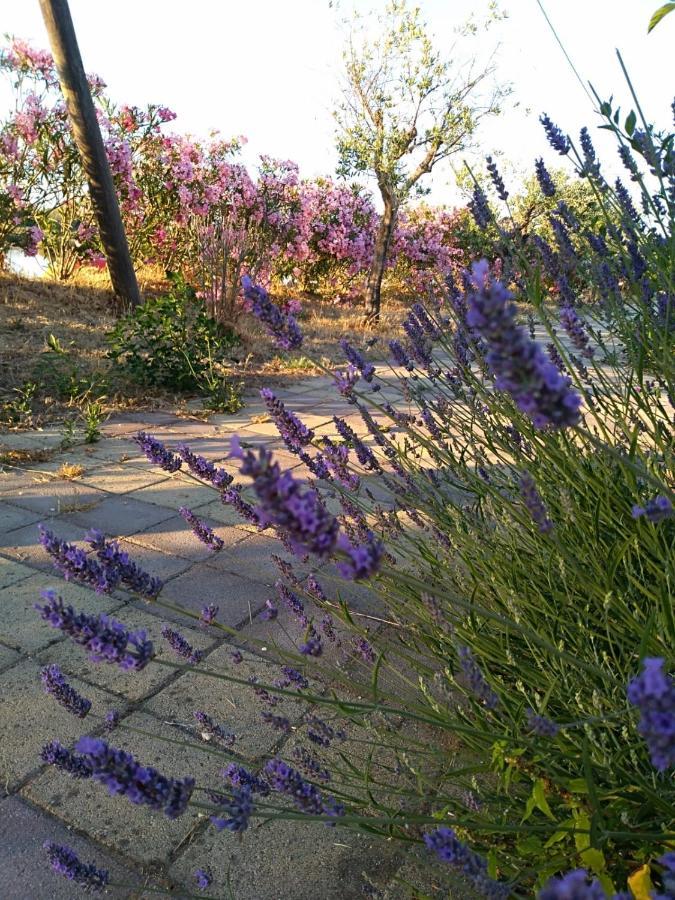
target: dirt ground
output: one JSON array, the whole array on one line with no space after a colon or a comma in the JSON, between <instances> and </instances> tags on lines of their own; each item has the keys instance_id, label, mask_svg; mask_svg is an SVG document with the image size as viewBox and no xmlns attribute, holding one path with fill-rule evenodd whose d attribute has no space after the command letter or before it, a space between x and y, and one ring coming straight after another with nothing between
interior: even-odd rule
<instances>
[{"instance_id":1,"label":"dirt ground","mask_svg":"<svg viewBox=\"0 0 675 900\"><path fill-rule=\"evenodd\" d=\"M138 386L123 377L106 355L105 335L115 325L114 299L104 276L94 272L69 284L0 274L0 404L11 402L21 405L27 385L36 384L33 398L28 400L33 411L15 423L0 423L0 429L40 426L67 417L70 410L89 400L101 400L105 414L127 408L163 408L179 411L193 398ZM376 331L364 326L362 309L357 306L336 305L317 298L302 297L303 308L300 319L305 338L302 350L291 354L281 353L250 316L243 313L235 325L242 344L233 352L232 377L251 387L264 383L273 385L304 377L316 371L312 358L328 365L343 362L338 343L341 337L350 337L357 343L376 336L383 345L398 332L406 307L392 298L384 301L382 319ZM78 370L77 399L72 399L47 388L52 383L54 354L48 345L52 334L67 355L68 365ZM141 276L141 287L148 296L163 288L156 278Z\"/></svg>"}]
</instances>

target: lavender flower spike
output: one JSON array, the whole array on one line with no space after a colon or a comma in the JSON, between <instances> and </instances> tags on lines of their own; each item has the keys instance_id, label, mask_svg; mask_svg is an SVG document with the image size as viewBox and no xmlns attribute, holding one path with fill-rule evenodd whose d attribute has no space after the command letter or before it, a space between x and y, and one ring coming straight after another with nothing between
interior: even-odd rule
<instances>
[{"instance_id":1,"label":"lavender flower spike","mask_svg":"<svg viewBox=\"0 0 675 900\"><path fill-rule=\"evenodd\" d=\"M78 779L90 778L92 774L92 767L86 758L73 753L57 741L49 741L42 749L40 756L43 762L53 766L73 778Z\"/></svg>"},{"instance_id":2,"label":"lavender flower spike","mask_svg":"<svg viewBox=\"0 0 675 900\"><path fill-rule=\"evenodd\" d=\"M660 658L644 658L643 663L643 671L630 682L627 689L627 697L630 703L638 708L640 712L638 731L647 744L653 766L662 773L675 766L675 680L664 671L664 660Z\"/></svg>"},{"instance_id":3,"label":"lavender flower spike","mask_svg":"<svg viewBox=\"0 0 675 900\"><path fill-rule=\"evenodd\" d=\"M285 444L292 452L296 453L313 441L314 432L306 427L294 413L286 409L284 405L268 387L260 390L260 394Z\"/></svg>"},{"instance_id":4,"label":"lavender flower spike","mask_svg":"<svg viewBox=\"0 0 675 900\"><path fill-rule=\"evenodd\" d=\"M195 781L191 778L173 779L167 778L151 767L141 766L132 755L108 745L105 741L91 737L82 737L74 748L82 754L92 767L92 777L107 787L111 795L117 794L127 797L132 803L149 806L154 809L163 811L168 818L175 819L184 813L194 789Z\"/></svg>"},{"instance_id":5,"label":"lavender flower spike","mask_svg":"<svg viewBox=\"0 0 675 900\"><path fill-rule=\"evenodd\" d=\"M199 868L193 873L199 890L206 890L211 884L213 879L209 870Z\"/></svg>"},{"instance_id":6,"label":"lavender flower spike","mask_svg":"<svg viewBox=\"0 0 675 900\"><path fill-rule=\"evenodd\" d=\"M178 510L179 513L191 528L196 537L211 550L216 552L222 549L224 545L223 540L204 522L195 515L193 511L186 507L181 506Z\"/></svg>"},{"instance_id":7,"label":"lavender flower spike","mask_svg":"<svg viewBox=\"0 0 675 900\"><path fill-rule=\"evenodd\" d=\"M92 616L84 613L76 613L71 606L64 606L63 600L53 591L42 591L41 597L46 601L42 607L37 603L35 607L40 613L41 617L53 627L61 630L75 642L88 649L90 661L112 663L127 671L141 671L152 658L154 650L152 642L147 641L145 631L130 632L120 623L105 615Z\"/></svg>"},{"instance_id":8,"label":"lavender flower spike","mask_svg":"<svg viewBox=\"0 0 675 900\"><path fill-rule=\"evenodd\" d=\"M552 121L546 114L542 114L539 120L543 126L548 140L553 149L557 151L560 155L568 155L571 146L569 140L558 127Z\"/></svg>"},{"instance_id":9,"label":"lavender flower spike","mask_svg":"<svg viewBox=\"0 0 675 900\"><path fill-rule=\"evenodd\" d=\"M199 726L198 732L201 738L207 742L214 738L228 747L232 746L236 739L236 735L217 723L204 711L198 710L194 712L194 717Z\"/></svg>"},{"instance_id":10,"label":"lavender flower spike","mask_svg":"<svg viewBox=\"0 0 675 900\"><path fill-rule=\"evenodd\" d=\"M53 871L63 876L83 888L87 892L101 892L109 882L109 874L107 870L97 868L93 863L82 863L76 853L69 847L65 845L59 845L51 841L47 841L42 845L46 851Z\"/></svg>"},{"instance_id":11,"label":"lavender flower spike","mask_svg":"<svg viewBox=\"0 0 675 900\"><path fill-rule=\"evenodd\" d=\"M140 568L120 546L116 541L107 541L101 531L97 529L91 529L85 536L85 540L93 549L110 582L115 583L121 582L131 590L148 600L155 600L163 587L163 582L159 578L152 576Z\"/></svg>"},{"instance_id":12,"label":"lavender flower spike","mask_svg":"<svg viewBox=\"0 0 675 900\"><path fill-rule=\"evenodd\" d=\"M540 532L544 534L553 530L553 523L548 517L546 508L538 491L535 482L529 472L524 472L521 477L519 484L521 496L523 501Z\"/></svg>"},{"instance_id":13,"label":"lavender flower spike","mask_svg":"<svg viewBox=\"0 0 675 900\"><path fill-rule=\"evenodd\" d=\"M632 515L635 520L644 516L648 521L656 524L672 516L675 511L671 502L665 495L658 495L647 502L644 507L637 505L632 506Z\"/></svg>"},{"instance_id":14,"label":"lavender flower spike","mask_svg":"<svg viewBox=\"0 0 675 900\"><path fill-rule=\"evenodd\" d=\"M261 323L282 349L290 350L300 347L303 339L301 330L293 316L286 314L276 305L272 302L267 293L262 287L254 285L249 276L243 276L242 281L242 286L245 304L252 313Z\"/></svg>"},{"instance_id":15,"label":"lavender flower spike","mask_svg":"<svg viewBox=\"0 0 675 900\"><path fill-rule=\"evenodd\" d=\"M185 659L191 664L199 664L203 658L203 652L194 649L181 633L167 626L163 626L161 634L167 641L177 655Z\"/></svg>"},{"instance_id":16,"label":"lavender flower spike","mask_svg":"<svg viewBox=\"0 0 675 900\"><path fill-rule=\"evenodd\" d=\"M452 829L445 827L441 827L430 833L424 835L424 840L428 849L433 852L443 861L458 869L471 881L474 886L483 896L492 900L507 900L512 891L512 886L495 881L488 876L487 862L483 858L459 841Z\"/></svg>"},{"instance_id":17,"label":"lavender flower spike","mask_svg":"<svg viewBox=\"0 0 675 900\"><path fill-rule=\"evenodd\" d=\"M177 452L181 458L186 464L191 473L202 480L210 483L219 490L223 490L229 486L232 482L233 478L225 469L217 467L205 458L193 453L188 446L184 444L180 444L177 448Z\"/></svg>"},{"instance_id":18,"label":"lavender flower spike","mask_svg":"<svg viewBox=\"0 0 675 900\"><path fill-rule=\"evenodd\" d=\"M221 815L211 817L211 822L218 831L225 829L235 833L240 833L247 829L250 817L253 811L252 793L250 787L233 788L231 798L222 797L220 805L224 807L225 816Z\"/></svg>"},{"instance_id":19,"label":"lavender flower spike","mask_svg":"<svg viewBox=\"0 0 675 900\"><path fill-rule=\"evenodd\" d=\"M132 437L132 440L137 443L150 462L171 473L178 471L182 467L182 462L180 458L171 452L160 442L150 435L143 431L140 431Z\"/></svg>"},{"instance_id":20,"label":"lavender flower spike","mask_svg":"<svg viewBox=\"0 0 675 900\"><path fill-rule=\"evenodd\" d=\"M91 708L92 704L90 700L82 696L71 686L67 682L58 666L54 664L42 669L40 673L42 682L46 692L54 696L58 703L74 715L80 718L85 718Z\"/></svg>"},{"instance_id":21,"label":"lavender flower spike","mask_svg":"<svg viewBox=\"0 0 675 900\"><path fill-rule=\"evenodd\" d=\"M458 653L459 661L463 679L471 693L488 709L495 709L499 702L497 695L490 687L468 647L460 647Z\"/></svg>"},{"instance_id":22,"label":"lavender flower spike","mask_svg":"<svg viewBox=\"0 0 675 900\"><path fill-rule=\"evenodd\" d=\"M286 795L291 798L298 809L311 815L317 815L340 816L344 814L344 808L331 797L324 798L319 790L313 785L305 780L300 773L278 758L268 760L265 769L265 773L273 790Z\"/></svg>"},{"instance_id":23,"label":"lavender flower spike","mask_svg":"<svg viewBox=\"0 0 675 900\"><path fill-rule=\"evenodd\" d=\"M476 291L469 296L469 306L466 318L468 326L484 339L488 347L486 361L495 379L496 388L510 393L521 412L531 417L535 428L542 429L549 427L559 428L574 425L579 421L580 396L572 389L570 380L562 375L536 343L531 340L524 328L516 324L516 307L511 301L512 296L499 281L490 282L488 263L484 260L472 266L472 281Z\"/></svg>"},{"instance_id":24,"label":"lavender flower spike","mask_svg":"<svg viewBox=\"0 0 675 900\"><path fill-rule=\"evenodd\" d=\"M38 527L39 533L39 541L53 561L54 566L67 581L73 581L91 586L98 593L109 593L116 588L119 583L119 573L115 568L108 566L103 566L81 549L74 545L60 539L41 523Z\"/></svg>"},{"instance_id":25,"label":"lavender flower spike","mask_svg":"<svg viewBox=\"0 0 675 900\"><path fill-rule=\"evenodd\" d=\"M538 895L538 900L606 900L606 893L597 878L592 880L585 869L576 869L559 878L552 878Z\"/></svg>"}]
</instances>

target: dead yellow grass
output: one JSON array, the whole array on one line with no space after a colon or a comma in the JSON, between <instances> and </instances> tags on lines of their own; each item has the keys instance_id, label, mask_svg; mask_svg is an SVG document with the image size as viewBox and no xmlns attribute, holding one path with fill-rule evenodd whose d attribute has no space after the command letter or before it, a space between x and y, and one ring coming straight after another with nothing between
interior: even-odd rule
<instances>
[{"instance_id":1,"label":"dead yellow grass","mask_svg":"<svg viewBox=\"0 0 675 900\"><path fill-rule=\"evenodd\" d=\"M74 480L80 477L84 474L85 470L83 466L74 464L66 464L61 465L57 471L57 477L66 480Z\"/></svg>"}]
</instances>

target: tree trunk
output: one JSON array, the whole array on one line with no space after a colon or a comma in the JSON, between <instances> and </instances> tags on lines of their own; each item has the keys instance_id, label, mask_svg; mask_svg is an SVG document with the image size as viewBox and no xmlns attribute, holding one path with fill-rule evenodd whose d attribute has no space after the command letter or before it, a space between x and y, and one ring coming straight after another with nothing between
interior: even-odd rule
<instances>
[{"instance_id":1,"label":"tree trunk","mask_svg":"<svg viewBox=\"0 0 675 900\"><path fill-rule=\"evenodd\" d=\"M381 305L381 287L396 216L396 209L390 196L383 196L384 210L378 229L374 249L373 259L368 278L366 296L366 321L376 324L379 320Z\"/></svg>"},{"instance_id":2,"label":"tree trunk","mask_svg":"<svg viewBox=\"0 0 675 900\"><path fill-rule=\"evenodd\" d=\"M94 210L114 292L126 304L133 307L141 303L141 298L120 213L117 196L80 54L67 0L40 0L40 6L48 35L75 141L87 178L92 205Z\"/></svg>"}]
</instances>

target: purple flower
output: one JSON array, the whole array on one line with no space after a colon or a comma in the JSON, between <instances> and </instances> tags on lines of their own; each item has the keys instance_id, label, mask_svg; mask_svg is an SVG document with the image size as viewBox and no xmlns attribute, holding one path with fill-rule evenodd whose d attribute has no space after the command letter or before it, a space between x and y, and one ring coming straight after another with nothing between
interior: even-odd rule
<instances>
[{"instance_id":1,"label":"purple flower","mask_svg":"<svg viewBox=\"0 0 675 900\"><path fill-rule=\"evenodd\" d=\"M359 655L360 655L364 662L371 664L375 662L376 656L374 649L368 640L360 636L354 643L355 649Z\"/></svg>"},{"instance_id":2,"label":"purple flower","mask_svg":"<svg viewBox=\"0 0 675 900\"><path fill-rule=\"evenodd\" d=\"M424 841L428 849L433 852L443 861L456 868L471 881L474 886L483 896L492 900L507 900L511 893L511 886L506 884L494 881L488 875L487 863L484 859L461 842L451 828L441 827L434 831L424 835Z\"/></svg>"},{"instance_id":3,"label":"purple flower","mask_svg":"<svg viewBox=\"0 0 675 900\"><path fill-rule=\"evenodd\" d=\"M243 661L243 657L242 653L238 650L233 650L230 654L231 659L235 664L239 664Z\"/></svg>"},{"instance_id":4,"label":"purple flower","mask_svg":"<svg viewBox=\"0 0 675 900\"><path fill-rule=\"evenodd\" d=\"M200 624L207 626L213 625L216 619L216 617L219 611L219 606L213 604L209 604L202 608L200 615Z\"/></svg>"},{"instance_id":5,"label":"purple flower","mask_svg":"<svg viewBox=\"0 0 675 900\"><path fill-rule=\"evenodd\" d=\"M260 396L264 400L268 410L286 446L293 452L297 453L302 448L310 444L314 437L314 432L306 427L295 414L287 410L285 406L269 388L263 388L260 392Z\"/></svg>"},{"instance_id":6,"label":"purple flower","mask_svg":"<svg viewBox=\"0 0 675 900\"><path fill-rule=\"evenodd\" d=\"M373 533L369 532L363 543L356 545L352 544L345 535L340 535L338 547L346 557L337 563L337 568L341 576L347 579L355 581L369 579L377 573L384 553L384 548L381 542L376 539Z\"/></svg>"},{"instance_id":7,"label":"purple flower","mask_svg":"<svg viewBox=\"0 0 675 900\"><path fill-rule=\"evenodd\" d=\"M194 712L194 717L200 727L197 731L203 740L208 741L213 738L230 748L235 742L236 738L235 734L218 724L204 711L199 710Z\"/></svg>"},{"instance_id":8,"label":"purple flower","mask_svg":"<svg viewBox=\"0 0 675 900\"><path fill-rule=\"evenodd\" d=\"M171 452L160 442L150 435L143 431L140 431L132 437L133 441L138 444L150 462L171 473L178 471L182 467L182 462L180 458Z\"/></svg>"},{"instance_id":9,"label":"purple flower","mask_svg":"<svg viewBox=\"0 0 675 900\"><path fill-rule=\"evenodd\" d=\"M91 616L84 613L76 613L71 606L64 606L63 600L52 591L44 591L40 594L46 602L42 607L37 603L35 607L40 613L42 618L52 627L60 629L76 643L82 645L89 653L89 659L94 662L106 662L114 664L127 671L141 671L152 658L154 650L152 642L147 640L145 631L130 632L120 623L106 615Z\"/></svg>"},{"instance_id":10,"label":"purple flower","mask_svg":"<svg viewBox=\"0 0 675 900\"><path fill-rule=\"evenodd\" d=\"M223 540L218 536L214 532L209 526L195 515L193 511L186 507L181 506L178 510L179 513L191 528L196 537L210 549L215 552L221 550L224 545Z\"/></svg>"},{"instance_id":11,"label":"purple flower","mask_svg":"<svg viewBox=\"0 0 675 900\"><path fill-rule=\"evenodd\" d=\"M487 167L489 173L497 194L502 201L507 201L509 194L505 187L503 180L499 172L496 164L493 160L491 156L486 157Z\"/></svg>"},{"instance_id":12,"label":"purple flower","mask_svg":"<svg viewBox=\"0 0 675 900\"><path fill-rule=\"evenodd\" d=\"M199 890L206 890L212 883L213 878L210 871L201 868L194 871L194 876Z\"/></svg>"},{"instance_id":13,"label":"purple flower","mask_svg":"<svg viewBox=\"0 0 675 900\"><path fill-rule=\"evenodd\" d=\"M290 732L291 727L289 719L285 717L276 715L268 711L263 711L261 714L262 721L271 726L275 730L286 733Z\"/></svg>"},{"instance_id":14,"label":"purple flower","mask_svg":"<svg viewBox=\"0 0 675 900\"><path fill-rule=\"evenodd\" d=\"M120 720L120 716L119 711L113 709L106 711L104 718L104 726L107 731L111 731L115 729L118 725Z\"/></svg>"},{"instance_id":15,"label":"purple flower","mask_svg":"<svg viewBox=\"0 0 675 900\"><path fill-rule=\"evenodd\" d=\"M669 498L663 495L658 495L645 503L644 507L637 505L632 506L632 514L633 518L637 519L644 516L649 521L656 524L661 522L673 515L673 506Z\"/></svg>"},{"instance_id":16,"label":"purple flower","mask_svg":"<svg viewBox=\"0 0 675 900\"><path fill-rule=\"evenodd\" d=\"M82 549L58 538L55 534L47 529L44 525L40 524L38 528L40 542L53 561L54 566L67 581L73 581L93 587L97 593L108 593L115 589L119 583L119 572L114 568L102 566Z\"/></svg>"},{"instance_id":17,"label":"purple flower","mask_svg":"<svg viewBox=\"0 0 675 900\"><path fill-rule=\"evenodd\" d=\"M570 148L570 144L569 140L557 126L552 121L546 114L542 114L539 120L543 126L548 140L553 149L561 155L568 155Z\"/></svg>"},{"instance_id":18,"label":"purple flower","mask_svg":"<svg viewBox=\"0 0 675 900\"><path fill-rule=\"evenodd\" d=\"M584 322L577 314L573 306L566 303L561 307L560 314L560 322L562 327L568 335L572 343L581 353L581 355L589 359L593 357L594 353L593 349L589 347L589 337L585 330Z\"/></svg>"},{"instance_id":19,"label":"purple flower","mask_svg":"<svg viewBox=\"0 0 675 900\"><path fill-rule=\"evenodd\" d=\"M336 429L345 442L353 448L359 461L367 470L378 472L382 470L379 462L372 451L356 434L346 421L336 416L333 419Z\"/></svg>"},{"instance_id":20,"label":"purple flower","mask_svg":"<svg viewBox=\"0 0 675 900\"><path fill-rule=\"evenodd\" d=\"M261 523L258 515L252 506L241 498L241 486L234 486L224 491L221 495L221 499L224 504L231 505L241 516L252 524L260 527Z\"/></svg>"},{"instance_id":21,"label":"purple flower","mask_svg":"<svg viewBox=\"0 0 675 900\"><path fill-rule=\"evenodd\" d=\"M61 671L57 665L49 665L41 670L40 675L46 692L54 696L58 703L74 715L80 718L85 718L91 708L91 701L82 696L67 683Z\"/></svg>"},{"instance_id":22,"label":"purple flower","mask_svg":"<svg viewBox=\"0 0 675 900\"><path fill-rule=\"evenodd\" d=\"M55 767L60 771L76 779L82 779L91 777L93 769L87 758L75 754L57 741L51 741L42 748L41 754L41 759L46 763Z\"/></svg>"},{"instance_id":23,"label":"purple flower","mask_svg":"<svg viewBox=\"0 0 675 900\"><path fill-rule=\"evenodd\" d=\"M230 798L221 797L222 801L219 805L223 807L224 814L211 817L210 821L218 831L227 830L237 834L246 830L254 807L250 787L245 786L240 788L233 788Z\"/></svg>"},{"instance_id":24,"label":"purple flower","mask_svg":"<svg viewBox=\"0 0 675 900\"><path fill-rule=\"evenodd\" d=\"M265 769L265 773L273 790L288 796L299 810L310 815L325 815L338 817L344 814L344 808L331 797L324 798L320 791L313 785L305 780L299 772L278 758L268 760Z\"/></svg>"},{"instance_id":25,"label":"purple flower","mask_svg":"<svg viewBox=\"0 0 675 900\"><path fill-rule=\"evenodd\" d=\"M313 715L308 718L308 726L307 737L314 743L320 746L328 747L334 739L344 741L347 737L345 730L333 728L330 724L316 716Z\"/></svg>"},{"instance_id":26,"label":"purple flower","mask_svg":"<svg viewBox=\"0 0 675 900\"><path fill-rule=\"evenodd\" d=\"M156 810L161 810L171 819L175 819L184 813L194 789L195 783L194 779L189 777L178 779L167 778L151 767L141 766L131 754L110 746L103 740L91 737L82 737L74 748L83 755L92 767L92 777L107 787L110 794L126 796L133 804L146 805Z\"/></svg>"},{"instance_id":27,"label":"purple flower","mask_svg":"<svg viewBox=\"0 0 675 900\"><path fill-rule=\"evenodd\" d=\"M222 490L229 486L234 479L225 469L217 467L204 457L194 454L187 445L181 444L176 448L178 454L186 464L191 473L202 480L211 484L220 490Z\"/></svg>"},{"instance_id":28,"label":"purple flower","mask_svg":"<svg viewBox=\"0 0 675 900\"><path fill-rule=\"evenodd\" d=\"M349 466L349 451L346 445L337 445L328 437L322 438L322 448L325 462L328 469L334 478L344 487L351 492L356 492L360 485L360 479L358 475L350 471Z\"/></svg>"},{"instance_id":29,"label":"purple flower","mask_svg":"<svg viewBox=\"0 0 675 900\"><path fill-rule=\"evenodd\" d=\"M486 229L490 222L492 217L486 194L477 183L473 189L472 198L467 205L478 227L482 230Z\"/></svg>"},{"instance_id":30,"label":"purple flower","mask_svg":"<svg viewBox=\"0 0 675 900\"><path fill-rule=\"evenodd\" d=\"M580 869L569 872L561 877L553 877L538 894L538 900L606 900L606 893L597 879L592 880L586 870Z\"/></svg>"},{"instance_id":31,"label":"purple flower","mask_svg":"<svg viewBox=\"0 0 675 900\"><path fill-rule=\"evenodd\" d=\"M627 696L630 703L638 708L640 712L638 731L647 744L652 764L658 771L663 772L675 765L675 680L664 671L664 660L660 658L644 658L642 672L628 683Z\"/></svg>"},{"instance_id":32,"label":"purple flower","mask_svg":"<svg viewBox=\"0 0 675 900\"><path fill-rule=\"evenodd\" d=\"M150 575L141 569L130 558L128 554L120 549L119 544L115 541L106 541L102 532L97 529L90 529L85 538L95 552L99 561L106 572L109 583L120 582L126 586L132 591L149 600L154 600L162 589L163 583L160 579Z\"/></svg>"},{"instance_id":33,"label":"purple flower","mask_svg":"<svg viewBox=\"0 0 675 900\"><path fill-rule=\"evenodd\" d=\"M317 636L313 636L299 646L299 652L304 655L315 657L321 656L323 652L323 647L320 640Z\"/></svg>"},{"instance_id":34,"label":"purple flower","mask_svg":"<svg viewBox=\"0 0 675 900\"><path fill-rule=\"evenodd\" d=\"M167 641L177 655L185 659L191 664L195 665L201 662L204 655L202 651L195 650L181 633L165 625L162 629L162 635Z\"/></svg>"},{"instance_id":35,"label":"purple flower","mask_svg":"<svg viewBox=\"0 0 675 900\"><path fill-rule=\"evenodd\" d=\"M415 314L414 310L410 310L403 323L403 328L408 338L408 349L416 361L427 368L431 367L433 362L431 341L422 324Z\"/></svg>"},{"instance_id":36,"label":"purple flower","mask_svg":"<svg viewBox=\"0 0 675 900\"><path fill-rule=\"evenodd\" d=\"M92 863L82 863L76 853L69 847L65 845L59 845L51 841L47 841L42 845L46 852L53 871L63 876L83 888L87 892L93 893L102 891L109 882L109 874L107 870L98 868Z\"/></svg>"},{"instance_id":37,"label":"purple flower","mask_svg":"<svg viewBox=\"0 0 675 900\"><path fill-rule=\"evenodd\" d=\"M275 339L277 343L282 349L289 350L299 348L302 344L303 337L297 322L293 316L284 313L277 305L272 302L267 293L262 287L254 285L248 276L243 276L242 284L246 306L265 328L269 335Z\"/></svg>"},{"instance_id":38,"label":"purple flower","mask_svg":"<svg viewBox=\"0 0 675 900\"><path fill-rule=\"evenodd\" d=\"M523 501L533 520L541 533L548 533L554 528L553 523L548 517L546 508L530 473L524 472L521 476L519 483L520 493Z\"/></svg>"},{"instance_id":39,"label":"purple flower","mask_svg":"<svg viewBox=\"0 0 675 900\"><path fill-rule=\"evenodd\" d=\"M293 683L300 690L307 688L309 684L308 680L297 670L288 666L282 666L281 670L284 675L289 681L289 683Z\"/></svg>"},{"instance_id":40,"label":"purple flower","mask_svg":"<svg viewBox=\"0 0 675 900\"><path fill-rule=\"evenodd\" d=\"M358 369L354 366L350 364L344 371L335 370L333 373L334 383L341 395L347 398L352 398L354 388L360 377Z\"/></svg>"},{"instance_id":41,"label":"purple flower","mask_svg":"<svg viewBox=\"0 0 675 900\"><path fill-rule=\"evenodd\" d=\"M274 462L270 452L261 447L257 456L251 451L243 453L233 437L231 454L241 459L241 474L253 477L253 488L259 501L256 513L262 524L271 525L287 534L293 551L300 557L305 553L313 553L320 557L326 557L333 549L337 540L339 526L335 518L326 508L318 493L314 490L303 491L301 485L288 470L283 472L278 463Z\"/></svg>"},{"instance_id":42,"label":"purple flower","mask_svg":"<svg viewBox=\"0 0 675 900\"><path fill-rule=\"evenodd\" d=\"M252 792L261 794L261 796L267 796L270 791L270 787L267 782L252 773L244 767L236 763L229 763L221 773L224 778L229 781L230 785L235 788L239 788L244 787L249 788Z\"/></svg>"},{"instance_id":43,"label":"purple flower","mask_svg":"<svg viewBox=\"0 0 675 900\"><path fill-rule=\"evenodd\" d=\"M496 380L497 389L509 392L522 412L531 417L535 428L564 427L576 424L579 420L580 396L571 389L571 384L546 357L538 345L531 340L524 329L516 323L516 306L511 302L511 295L499 281L489 282L488 262L482 261L472 267L472 276L476 291L470 296L467 322L488 344L486 361Z\"/></svg>"},{"instance_id":44,"label":"purple flower","mask_svg":"<svg viewBox=\"0 0 675 900\"><path fill-rule=\"evenodd\" d=\"M326 783L332 779L330 773L326 768L322 766L319 760L305 748L301 746L296 746L293 750L293 756L299 767L303 771L312 779Z\"/></svg>"},{"instance_id":45,"label":"purple flower","mask_svg":"<svg viewBox=\"0 0 675 900\"><path fill-rule=\"evenodd\" d=\"M489 709L494 710L498 705L499 699L488 683L468 647L459 647L458 654L462 678L469 690L479 702Z\"/></svg>"},{"instance_id":46,"label":"purple flower","mask_svg":"<svg viewBox=\"0 0 675 900\"><path fill-rule=\"evenodd\" d=\"M375 366L367 362L360 352L355 349L346 339L341 339L340 344L341 348L348 362L354 367L359 370L365 381L371 383L375 373Z\"/></svg>"},{"instance_id":47,"label":"purple flower","mask_svg":"<svg viewBox=\"0 0 675 900\"><path fill-rule=\"evenodd\" d=\"M535 161L535 168L536 176L543 194L547 197L552 197L555 195L556 191L555 185L544 163L543 159L540 158Z\"/></svg>"},{"instance_id":48,"label":"purple flower","mask_svg":"<svg viewBox=\"0 0 675 900\"><path fill-rule=\"evenodd\" d=\"M306 627L308 623L304 605L301 599L280 580L274 584L279 597L282 602L295 618L302 627Z\"/></svg>"},{"instance_id":49,"label":"purple flower","mask_svg":"<svg viewBox=\"0 0 675 900\"><path fill-rule=\"evenodd\" d=\"M389 343L389 348L396 364L412 372L414 368L414 364L403 345L397 340L391 340Z\"/></svg>"},{"instance_id":50,"label":"purple flower","mask_svg":"<svg viewBox=\"0 0 675 900\"><path fill-rule=\"evenodd\" d=\"M658 858L658 862L665 868L661 875L663 893L652 894L652 900L673 900L675 897L675 851L669 851ZM629 896L626 900L630 900Z\"/></svg>"},{"instance_id":51,"label":"purple flower","mask_svg":"<svg viewBox=\"0 0 675 900\"><path fill-rule=\"evenodd\" d=\"M260 613L258 618L268 621L272 621L276 619L278 615L278 609L273 600L269 598L265 601L265 607Z\"/></svg>"},{"instance_id":52,"label":"purple flower","mask_svg":"<svg viewBox=\"0 0 675 900\"><path fill-rule=\"evenodd\" d=\"M537 736L547 738L555 738L560 730L560 726L552 720L544 716L535 713L533 709L527 709L525 715L529 729Z\"/></svg>"}]
</instances>

